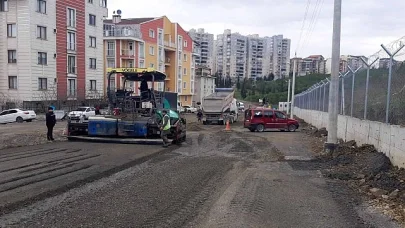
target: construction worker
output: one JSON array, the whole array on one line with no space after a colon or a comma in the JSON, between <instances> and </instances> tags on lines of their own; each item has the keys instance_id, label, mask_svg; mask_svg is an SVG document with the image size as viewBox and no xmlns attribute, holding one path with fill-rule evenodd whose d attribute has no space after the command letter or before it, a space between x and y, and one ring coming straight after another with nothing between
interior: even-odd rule
<instances>
[{"instance_id":1,"label":"construction worker","mask_svg":"<svg viewBox=\"0 0 405 228\"><path fill-rule=\"evenodd\" d=\"M56 123L56 117L53 111L53 109L52 107L48 107L48 113L46 113L46 119L47 133L47 137L48 141L54 141L53 134L53 129Z\"/></svg>"},{"instance_id":2,"label":"construction worker","mask_svg":"<svg viewBox=\"0 0 405 228\"><path fill-rule=\"evenodd\" d=\"M162 111L163 117L163 123L160 129L161 131L161 137L163 140L163 147L168 147L169 145L169 141L167 137L168 134L170 134L171 125L170 121L170 117L167 112L168 111L164 110Z\"/></svg>"}]
</instances>

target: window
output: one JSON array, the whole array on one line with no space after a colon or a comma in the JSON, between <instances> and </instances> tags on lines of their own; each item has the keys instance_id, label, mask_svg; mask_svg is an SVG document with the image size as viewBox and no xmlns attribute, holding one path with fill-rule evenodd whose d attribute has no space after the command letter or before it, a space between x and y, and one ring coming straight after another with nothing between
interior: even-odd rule
<instances>
[{"instance_id":1,"label":"window","mask_svg":"<svg viewBox=\"0 0 405 228\"><path fill-rule=\"evenodd\" d=\"M71 74L76 74L76 56L68 56L68 73Z\"/></svg>"},{"instance_id":2,"label":"window","mask_svg":"<svg viewBox=\"0 0 405 228\"><path fill-rule=\"evenodd\" d=\"M100 6L101 6L105 8L107 7L107 0L100 0Z\"/></svg>"},{"instance_id":3,"label":"window","mask_svg":"<svg viewBox=\"0 0 405 228\"><path fill-rule=\"evenodd\" d=\"M9 85L9 89L17 89L17 76L10 76L8 77Z\"/></svg>"},{"instance_id":4,"label":"window","mask_svg":"<svg viewBox=\"0 0 405 228\"><path fill-rule=\"evenodd\" d=\"M254 116L254 118L262 118L263 116L263 115L262 111L255 111Z\"/></svg>"},{"instance_id":5,"label":"window","mask_svg":"<svg viewBox=\"0 0 405 228\"><path fill-rule=\"evenodd\" d=\"M185 103L186 102L188 101L188 97L186 95L184 98Z\"/></svg>"},{"instance_id":6,"label":"window","mask_svg":"<svg viewBox=\"0 0 405 228\"><path fill-rule=\"evenodd\" d=\"M279 119L286 119L286 117L283 113L277 112L275 112L276 117Z\"/></svg>"},{"instance_id":7,"label":"window","mask_svg":"<svg viewBox=\"0 0 405 228\"><path fill-rule=\"evenodd\" d=\"M37 26L37 38L39 39L46 40L47 38L47 28L43 26Z\"/></svg>"},{"instance_id":8,"label":"window","mask_svg":"<svg viewBox=\"0 0 405 228\"><path fill-rule=\"evenodd\" d=\"M96 16L91 14L89 14L89 25L91 25L95 26L96 24Z\"/></svg>"},{"instance_id":9,"label":"window","mask_svg":"<svg viewBox=\"0 0 405 228\"><path fill-rule=\"evenodd\" d=\"M107 68L115 68L115 60L108 59L107 62Z\"/></svg>"},{"instance_id":10,"label":"window","mask_svg":"<svg viewBox=\"0 0 405 228\"><path fill-rule=\"evenodd\" d=\"M186 41L184 41L184 47L187 47L188 46L188 42Z\"/></svg>"},{"instance_id":11,"label":"window","mask_svg":"<svg viewBox=\"0 0 405 228\"><path fill-rule=\"evenodd\" d=\"M139 43L139 58L145 58L145 47L144 43Z\"/></svg>"},{"instance_id":12,"label":"window","mask_svg":"<svg viewBox=\"0 0 405 228\"><path fill-rule=\"evenodd\" d=\"M37 0L37 12L44 14L46 14L46 1L44 0Z\"/></svg>"},{"instance_id":13,"label":"window","mask_svg":"<svg viewBox=\"0 0 405 228\"><path fill-rule=\"evenodd\" d=\"M145 64L144 60L140 60L139 63L139 67L141 68L145 68Z\"/></svg>"},{"instance_id":14,"label":"window","mask_svg":"<svg viewBox=\"0 0 405 228\"><path fill-rule=\"evenodd\" d=\"M88 3L93 4L93 0L88 0Z\"/></svg>"},{"instance_id":15,"label":"window","mask_svg":"<svg viewBox=\"0 0 405 228\"><path fill-rule=\"evenodd\" d=\"M154 68L154 64L152 63L150 63L150 68Z\"/></svg>"},{"instance_id":16,"label":"window","mask_svg":"<svg viewBox=\"0 0 405 228\"><path fill-rule=\"evenodd\" d=\"M70 32L70 30L67 34L67 50L74 51L76 50L76 33L74 32Z\"/></svg>"},{"instance_id":17,"label":"window","mask_svg":"<svg viewBox=\"0 0 405 228\"><path fill-rule=\"evenodd\" d=\"M91 37L89 37L90 39L90 47L96 48L96 37L89 36Z\"/></svg>"},{"instance_id":18,"label":"window","mask_svg":"<svg viewBox=\"0 0 405 228\"><path fill-rule=\"evenodd\" d=\"M16 50L8 50L8 63L17 63L17 61Z\"/></svg>"},{"instance_id":19,"label":"window","mask_svg":"<svg viewBox=\"0 0 405 228\"><path fill-rule=\"evenodd\" d=\"M43 52L38 52L38 65L47 65L47 53Z\"/></svg>"},{"instance_id":20,"label":"window","mask_svg":"<svg viewBox=\"0 0 405 228\"><path fill-rule=\"evenodd\" d=\"M150 46L149 49L149 54L151 55L155 55L155 50L153 46Z\"/></svg>"},{"instance_id":21,"label":"window","mask_svg":"<svg viewBox=\"0 0 405 228\"><path fill-rule=\"evenodd\" d=\"M151 38L155 38L155 31L151 29L149 31L149 37Z\"/></svg>"},{"instance_id":22,"label":"window","mask_svg":"<svg viewBox=\"0 0 405 228\"><path fill-rule=\"evenodd\" d=\"M8 11L8 0L0 0L0 12L4 12Z\"/></svg>"},{"instance_id":23,"label":"window","mask_svg":"<svg viewBox=\"0 0 405 228\"><path fill-rule=\"evenodd\" d=\"M47 78L38 78L38 90L47 90Z\"/></svg>"},{"instance_id":24,"label":"window","mask_svg":"<svg viewBox=\"0 0 405 228\"><path fill-rule=\"evenodd\" d=\"M185 63L186 61L187 63L187 54L184 54L183 58Z\"/></svg>"},{"instance_id":25,"label":"window","mask_svg":"<svg viewBox=\"0 0 405 228\"><path fill-rule=\"evenodd\" d=\"M186 75L187 73L187 68L184 68L183 70L183 74Z\"/></svg>"},{"instance_id":26,"label":"window","mask_svg":"<svg viewBox=\"0 0 405 228\"><path fill-rule=\"evenodd\" d=\"M96 80L90 80L90 90L92 91L96 91L97 90L96 85L97 85Z\"/></svg>"},{"instance_id":27,"label":"window","mask_svg":"<svg viewBox=\"0 0 405 228\"><path fill-rule=\"evenodd\" d=\"M75 97L76 95L76 79L68 79L68 96L71 97Z\"/></svg>"},{"instance_id":28,"label":"window","mask_svg":"<svg viewBox=\"0 0 405 228\"><path fill-rule=\"evenodd\" d=\"M183 82L183 89L186 89L187 87L187 83L185 82Z\"/></svg>"},{"instance_id":29,"label":"window","mask_svg":"<svg viewBox=\"0 0 405 228\"><path fill-rule=\"evenodd\" d=\"M115 43L110 41L107 43L107 56L115 56Z\"/></svg>"},{"instance_id":30,"label":"window","mask_svg":"<svg viewBox=\"0 0 405 228\"><path fill-rule=\"evenodd\" d=\"M8 24L7 27L7 37L11 38L12 36L13 38L17 36L16 24Z\"/></svg>"},{"instance_id":31,"label":"window","mask_svg":"<svg viewBox=\"0 0 405 228\"><path fill-rule=\"evenodd\" d=\"M76 27L76 13L75 9L68 8L67 17L67 26L72 27Z\"/></svg>"},{"instance_id":32,"label":"window","mask_svg":"<svg viewBox=\"0 0 405 228\"><path fill-rule=\"evenodd\" d=\"M89 65L91 66L89 66L90 68L91 69L96 69L96 58L91 58L89 59L90 61Z\"/></svg>"},{"instance_id":33,"label":"window","mask_svg":"<svg viewBox=\"0 0 405 228\"><path fill-rule=\"evenodd\" d=\"M265 111L264 114L265 117L268 118L273 118L273 112L271 111Z\"/></svg>"},{"instance_id":34,"label":"window","mask_svg":"<svg viewBox=\"0 0 405 228\"><path fill-rule=\"evenodd\" d=\"M182 52L179 52L179 55L178 57L179 63L182 59Z\"/></svg>"}]
</instances>

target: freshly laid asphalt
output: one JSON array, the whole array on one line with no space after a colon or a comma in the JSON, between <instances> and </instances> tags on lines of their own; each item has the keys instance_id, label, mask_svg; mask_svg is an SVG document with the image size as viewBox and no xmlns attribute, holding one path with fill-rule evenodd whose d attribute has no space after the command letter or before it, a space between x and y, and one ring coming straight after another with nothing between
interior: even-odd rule
<instances>
[{"instance_id":1,"label":"freshly laid asphalt","mask_svg":"<svg viewBox=\"0 0 405 228\"><path fill-rule=\"evenodd\" d=\"M397 227L383 216L366 213L359 205L347 188L340 183L325 179L310 161L313 155L300 132L288 133L276 132L254 133L245 131L237 122L229 133L222 131L223 126L203 126L194 124L186 142L181 146L172 146L166 149L156 145L139 145L68 142L55 143L39 146L4 150L0 151L0 207L3 215L0 215L0 227L264 227Z\"/></svg>"}]
</instances>

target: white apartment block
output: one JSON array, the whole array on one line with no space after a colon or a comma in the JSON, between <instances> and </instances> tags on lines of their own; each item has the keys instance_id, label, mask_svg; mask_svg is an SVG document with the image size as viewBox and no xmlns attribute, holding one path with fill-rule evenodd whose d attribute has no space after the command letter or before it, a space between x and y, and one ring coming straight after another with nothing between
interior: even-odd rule
<instances>
[{"instance_id":1,"label":"white apartment block","mask_svg":"<svg viewBox=\"0 0 405 228\"><path fill-rule=\"evenodd\" d=\"M107 15L106 0L77 0L68 2L60 1L30 0L0 0L0 95L15 102L63 99L73 99L82 100L88 97L88 91L98 91L103 92L103 81L104 77L103 68L103 33L102 18Z\"/></svg>"},{"instance_id":2,"label":"white apartment block","mask_svg":"<svg viewBox=\"0 0 405 228\"><path fill-rule=\"evenodd\" d=\"M85 8L86 16L85 30L86 44L86 74L86 98L90 99L94 98L97 99L104 95L105 82L104 75L104 35L103 20L107 15L107 7L102 7L97 3L101 0L86 0L86 10ZM92 25L91 21L91 17L87 15L94 15L96 20L96 26Z\"/></svg>"},{"instance_id":3,"label":"white apartment block","mask_svg":"<svg viewBox=\"0 0 405 228\"><path fill-rule=\"evenodd\" d=\"M272 37L265 37L266 42L265 61L263 73L266 75L273 73L276 79L284 78L289 76L290 70L290 52L291 40L283 37L283 35L277 35Z\"/></svg>"},{"instance_id":4,"label":"white apartment block","mask_svg":"<svg viewBox=\"0 0 405 228\"><path fill-rule=\"evenodd\" d=\"M245 77L246 70L247 48L247 37L242 35L238 33L233 33L228 28L224 33L217 36L216 49L216 72L224 77L231 77L234 82L238 78L243 80L243 77Z\"/></svg>"},{"instance_id":5,"label":"white apartment block","mask_svg":"<svg viewBox=\"0 0 405 228\"><path fill-rule=\"evenodd\" d=\"M199 45L200 51L200 55L196 56L195 63L202 66L207 67L212 70L214 66L214 35L206 32L201 28L197 30L192 28L189 32L189 34L193 40L195 42Z\"/></svg>"},{"instance_id":6,"label":"white apartment block","mask_svg":"<svg viewBox=\"0 0 405 228\"><path fill-rule=\"evenodd\" d=\"M247 59L246 74L247 78L251 78L254 79L258 77L263 77L268 75L263 75L264 60L265 50L265 39L260 37L256 34L257 35L249 35L248 38Z\"/></svg>"},{"instance_id":7,"label":"white apartment block","mask_svg":"<svg viewBox=\"0 0 405 228\"><path fill-rule=\"evenodd\" d=\"M0 0L0 95L5 99L16 103L25 100L40 100L48 98L55 99L56 92L47 93L44 89L56 87L56 58L53 57L56 53L56 36L54 30L56 27L56 20L55 1L49 1L44 4L40 4L41 1L27 0L20 1L16 0Z\"/></svg>"}]
</instances>

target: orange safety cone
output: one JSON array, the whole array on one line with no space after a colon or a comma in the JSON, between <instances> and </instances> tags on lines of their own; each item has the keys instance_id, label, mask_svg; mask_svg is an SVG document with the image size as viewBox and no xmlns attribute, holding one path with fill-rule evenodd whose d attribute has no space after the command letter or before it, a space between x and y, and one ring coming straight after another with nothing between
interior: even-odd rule
<instances>
[{"instance_id":1,"label":"orange safety cone","mask_svg":"<svg viewBox=\"0 0 405 228\"><path fill-rule=\"evenodd\" d=\"M226 126L225 131L231 131L229 120L226 121Z\"/></svg>"}]
</instances>

